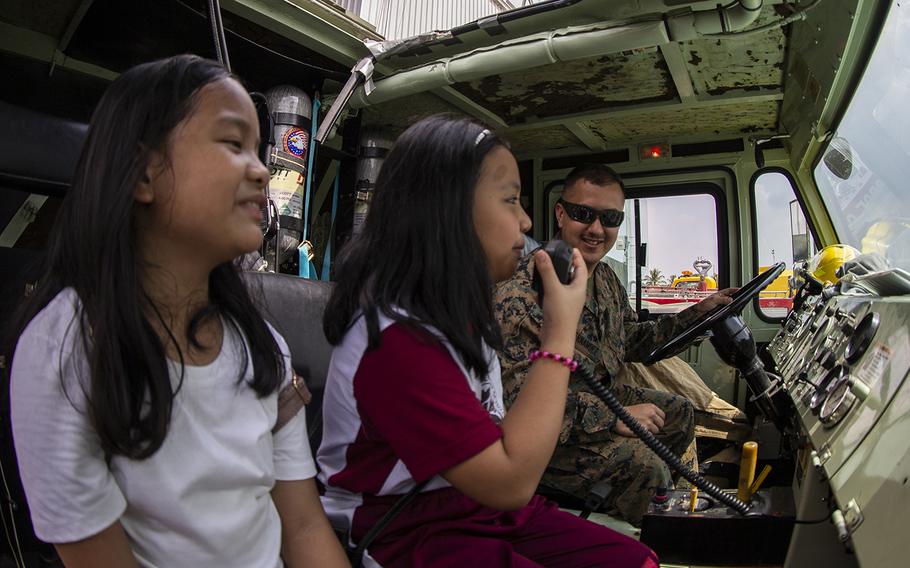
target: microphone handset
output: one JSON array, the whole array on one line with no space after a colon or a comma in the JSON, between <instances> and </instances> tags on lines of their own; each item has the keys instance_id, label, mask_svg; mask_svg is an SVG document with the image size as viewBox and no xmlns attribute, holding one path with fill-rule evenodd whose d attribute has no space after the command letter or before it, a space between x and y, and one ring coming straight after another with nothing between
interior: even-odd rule
<instances>
[{"instance_id":1,"label":"microphone handset","mask_svg":"<svg viewBox=\"0 0 910 568\"><path fill-rule=\"evenodd\" d=\"M574 276L574 266L572 262L573 249L569 244L562 240L553 239L546 243L542 248L549 255L560 283L567 286ZM544 288L543 283L538 271L535 269L532 281L532 287L537 293L538 301L538 305L543 306Z\"/></svg>"},{"instance_id":2,"label":"microphone handset","mask_svg":"<svg viewBox=\"0 0 910 568\"><path fill-rule=\"evenodd\" d=\"M691 483L737 512L744 515L750 513L751 505L724 491L714 484L704 478L685 464L668 448L629 414L611 391L599 380L594 375L590 366L581 361L574 375L585 381L591 389L617 416L627 427L666 463ZM563 285L568 284L573 277L574 267L572 263L572 247L562 240L551 240L542 248L550 257L558 278ZM532 286L538 295L538 304L542 306L544 292L543 283L536 269L532 281Z\"/></svg>"}]
</instances>

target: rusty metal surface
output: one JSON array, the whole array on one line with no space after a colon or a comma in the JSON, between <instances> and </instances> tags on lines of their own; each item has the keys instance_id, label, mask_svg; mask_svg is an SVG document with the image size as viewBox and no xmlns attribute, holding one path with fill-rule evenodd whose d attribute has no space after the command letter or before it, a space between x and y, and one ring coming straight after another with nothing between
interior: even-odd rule
<instances>
[{"instance_id":1,"label":"rusty metal surface","mask_svg":"<svg viewBox=\"0 0 910 568\"><path fill-rule=\"evenodd\" d=\"M491 76L481 80L455 84L454 88L499 115L509 123L532 121L536 118L564 115L645 102L670 100L677 95L662 56L657 49L644 50L552 64L509 74Z\"/></svg>"},{"instance_id":2,"label":"rusty metal surface","mask_svg":"<svg viewBox=\"0 0 910 568\"><path fill-rule=\"evenodd\" d=\"M704 38L678 44L683 61L667 62L657 47L546 65L518 72L490 76L473 81L453 84L453 88L479 106L497 115L512 128L505 131L516 152L527 154L572 151L589 152L599 138L608 146L644 139L741 135L756 133L778 133L780 126L780 100L746 100L732 103L726 99L782 90L789 38L786 30L774 29L762 34L740 38ZM453 108L424 96L385 104L380 111L366 111L367 122L378 120L400 131L416 117ZM755 25L764 25L785 15L787 7L767 4ZM683 101L671 74L671 66L678 79L688 74L693 90ZM581 140L574 133L588 131L592 134ZM546 121L536 129L535 122Z\"/></svg>"},{"instance_id":3,"label":"rusty metal surface","mask_svg":"<svg viewBox=\"0 0 910 568\"><path fill-rule=\"evenodd\" d=\"M689 108L683 106L664 110L656 109L634 114L626 114L613 118L583 122L593 132L608 142L616 143L625 140L636 140L644 138L654 138L667 139L671 137L677 137L710 134L740 136L747 133L776 131L778 118L779 101L768 101L711 107Z\"/></svg>"},{"instance_id":4,"label":"rusty metal surface","mask_svg":"<svg viewBox=\"0 0 910 568\"><path fill-rule=\"evenodd\" d=\"M710 39L706 38L682 43L683 53L697 95L719 95L733 89L755 89L781 87L785 55L786 38L782 30L776 29L756 36L740 38ZM766 6L755 25L762 25L778 18L771 6Z\"/></svg>"},{"instance_id":5,"label":"rusty metal surface","mask_svg":"<svg viewBox=\"0 0 910 568\"><path fill-rule=\"evenodd\" d=\"M544 128L511 132L506 133L505 138L509 141L512 151L519 154L529 153L544 148L548 150L565 150L570 149L578 153L584 153L589 150L566 128L561 125Z\"/></svg>"},{"instance_id":6,"label":"rusty metal surface","mask_svg":"<svg viewBox=\"0 0 910 568\"><path fill-rule=\"evenodd\" d=\"M720 134L725 135L778 132L780 102L768 101L718 106L702 105L695 107L665 104L680 98L661 50L654 48L553 64L453 85L462 94L498 115L510 125L527 125L521 132L508 132L516 150L521 152L550 151L571 148L585 149L585 145L566 128L558 126L527 130L537 120L567 116L609 144L632 139ZM723 39L705 38L680 44L685 65L698 99L781 89L786 56L787 38L783 30L777 29L755 36ZM584 113L598 113L654 103L655 108L633 113L625 111L614 117L584 120ZM767 6L755 25L761 25L779 17L772 6Z\"/></svg>"},{"instance_id":7,"label":"rusty metal surface","mask_svg":"<svg viewBox=\"0 0 910 568\"><path fill-rule=\"evenodd\" d=\"M420 119L434 114L445 113L460 115L466 114L431 93L421 93L363 109L363 124L378 127L395 138L409 126Z\"/></svg>"}]
</instances>

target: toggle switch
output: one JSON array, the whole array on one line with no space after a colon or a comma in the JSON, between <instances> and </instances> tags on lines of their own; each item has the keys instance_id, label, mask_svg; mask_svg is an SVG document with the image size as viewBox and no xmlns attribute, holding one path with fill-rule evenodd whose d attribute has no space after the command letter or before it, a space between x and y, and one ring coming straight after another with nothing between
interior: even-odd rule
<instances>
[{"instance_id":1,"label":"toggle switch","mask_svg":"<svg viewBox=\"0 0 910 568\"><path fill-rule=\"evenodd\" d=\"M854 376L851 376L849 382L851 393L855 396L858 401L863 402L868 397L871 392L870 386Z\"/></svg>"}]
</instances>

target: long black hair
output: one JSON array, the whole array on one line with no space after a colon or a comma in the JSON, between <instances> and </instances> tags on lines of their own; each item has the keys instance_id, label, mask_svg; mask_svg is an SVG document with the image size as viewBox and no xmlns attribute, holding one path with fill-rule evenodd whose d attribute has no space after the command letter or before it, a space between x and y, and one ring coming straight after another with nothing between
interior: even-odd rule
<instances>
[{"instance_id":1,"label":"long black hair","mask_svg":"<svg viewBox=\"0 0 910 568\"><path fill-rule=\"evenodd\" d=\"M142 285L134 190L146 172L152 151L167 157L170 135L194 110L198 93L205 85L232 77L219 63L186 54L140 65L125 72L109 86L95 109L70 190L65 197L52 233L43 274L18 319L18 333L64 288L71 287L79 297L81 308L72 324L80 333L89 364L90 379L82 384L87 390L90 416L106 456L121 455L138 460L150 456L161 446L168 431L174 397L182 381L173 389L168 369L165 347L146 315L159 312ZM187 330L171 330L160 316L156 317L184 361L175 334L185 334L191 345L198 345L195 332L202 321L220 314L228 324L244 335L250 348L239 378L245 375L251 358L254 372L250 386L262 397L276 391L282 379L285 366L275 339L258 313L232 262L214 267L209 276L209 304L193 315Z\"/></svg>"},{"instance_id":2,"label":"long black hair","mask_svg":"<svg viewBox=\"0 0 910 568\"><path fill-rule=\"evenodd\" d=\"M474 192L484 158L494 147L506 145L501 139L473 121L438 115L421 120L410 127L399 137L380 170L372 203L361 233L348 244L340 259L337 274L338 282L325 310L324 329L328 341L335 345L341 342L355 315L361 312L366 319L370 348L378 347L380 336L378 318L380 312L391 319L421 329L431 326L443 333L468 368L481 377L487 377L489 363L484 355L482 343L498 348L501 340L492 307L491 280L482 247L475 230L473 219ZM405 316L394 308L404 309Z\"/></svg>"}]
</instances>

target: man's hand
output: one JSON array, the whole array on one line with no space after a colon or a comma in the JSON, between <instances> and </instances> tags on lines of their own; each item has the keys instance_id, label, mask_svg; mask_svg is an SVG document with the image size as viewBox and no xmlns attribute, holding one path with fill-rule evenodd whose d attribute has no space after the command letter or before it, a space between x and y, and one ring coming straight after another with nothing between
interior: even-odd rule
<instances>
[{"instance_id":1,"label":"man's hand","mask_svg":"<svg viewBox=\"0 0 910 568\"><path fill-rule=\"evenodd\" d=\"M694 305L688 309L693 309L699 315L705 314L718 306L730 304L732 301L732 294L738 291L740 288L725 288L707 297L699 303Z\"/></svg>"},{"instance_id":2,"label":"man's hand","mask_svg":"<svg viewBox=\"0 0 910 568\"><path fill-rule=\"evenodd\" d=\"M626 407L626 409L642 426L653 434L657 434L664 425L665 419L665 413L658 407L650 402ZM621 420L617 420L616 424L613 429L615 433L627 437L637 437Z\"/></svg>"}]
</instances>

